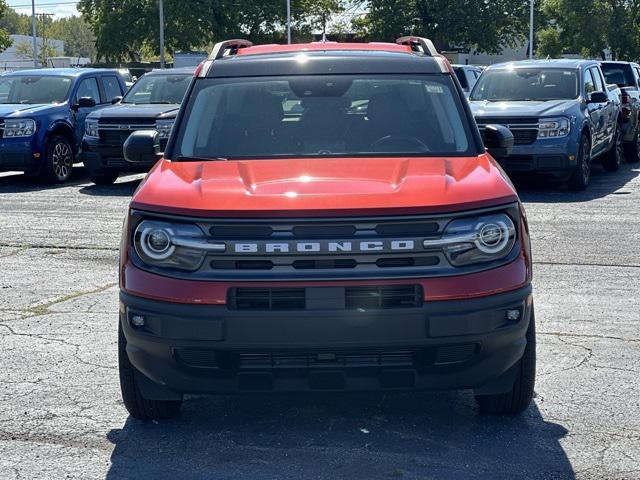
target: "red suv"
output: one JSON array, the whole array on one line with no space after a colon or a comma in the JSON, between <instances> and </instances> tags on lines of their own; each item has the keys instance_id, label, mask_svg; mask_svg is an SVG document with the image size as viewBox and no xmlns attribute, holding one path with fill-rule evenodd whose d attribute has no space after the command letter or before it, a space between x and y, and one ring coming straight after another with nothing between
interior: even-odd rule
<instances>
[{"instance_id":1,"label":"red suv","mask_svg":"<svg viewBox=\"0 0 640 480\"><path fill-rule=\"evenodd\" d=\"M459 83L445 58L437 54L430 40L406 36L395 43L344 44L328 42L307 44L254 46L238 39L217 44L210 58L199 67L188 90L165 152L160 156L156 131L136 131L124 145L127 161L147 161L149 156L161 157L133 197L123 233L120 272L119 362L123 401L133 418L162 419L178 413L184 394L252 392L473 389L481 411L495 413L519 413L532 399L535 371L535 343L530 244L524 211L513 186L492 157L509 155L514 138L505 127L488 125L484 146Z\"/></svg>"}]
</instances>

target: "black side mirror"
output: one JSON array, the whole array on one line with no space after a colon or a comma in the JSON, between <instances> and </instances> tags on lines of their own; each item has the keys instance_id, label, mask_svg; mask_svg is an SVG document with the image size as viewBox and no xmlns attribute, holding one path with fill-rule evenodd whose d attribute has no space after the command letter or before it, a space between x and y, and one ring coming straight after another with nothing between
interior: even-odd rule
<instances>
[{"instance_id":1,"label":"black side mirror","mask_svg":"<svg viewBox=\"0 0 640 480\"><path fill-rule=\"evenodd\" d=\"M111 100L111 104L113 105L121 102L123 98L122 96L116 96Z\"/></svg>"},{"instance_id":2,"label":"black side mirror","mask_svg":"<svg viewBox=\"0 0 640 480\"><path fill-rule=\"evenodd\" d=\"M159 136L157 130L140 130L132 133L127 139L124 144L123 149L124 156L127 161L133 163L138 163L153 164L161 157Z\"/></svg>"},{"instance_id":3,"label":"black side mirror","mask_svg":"<svg viewBox=\"0 0 640 480\"><path fill-rule=\"evenodd\" d=\"M502 125L497 125L491 124L486 126L484 132L484 143L487 150L495 159L506 158L511 154L514 143L514 137L511 131L506 127Z\"/></svg>"},{"instance_id":4,"label":"black side mirror","mask_svg":"<svg viewBox=\"0 0 640 480\"><path fill-rule=\"evenodd\" d=\"M90 97L82 97L78 99L77 107L80 108L93 108L96 106L96 102L94 98Z\"/></svg>"},{"instance_id":5,"label":"black side mirror","mask_svg":"<svg viewBox=\"0 0 640 480\"><path fill-rule=\"evenodd\" d=\"M588 93L587 99L587 103L604 103L608 102L609 99L608 95L604 92L600 91L596 91L589 94Z\"/></svg>"}]
</instances>

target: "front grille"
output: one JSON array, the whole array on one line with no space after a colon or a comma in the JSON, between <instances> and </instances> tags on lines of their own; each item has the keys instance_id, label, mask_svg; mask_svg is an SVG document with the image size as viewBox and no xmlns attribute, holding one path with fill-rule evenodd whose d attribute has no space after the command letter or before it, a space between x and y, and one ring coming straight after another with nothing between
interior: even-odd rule
<instances>
[{"instance_id":1,"label":"front grille","mask_svg":"<svg viewBox=\"0 0 640 480\"><path fill-rule=\"evenodd\" d=\"M234 351L207 349L179 348L174 350L175 359L186 366L230 371L253 370L272 370L315 369L328 368L332 369L383 368L398 368L421 369L427 367L461 364L471 359L478 351L478 344L455 344L436 347L430 347L391 349L382 348L294 350L272 351Z\"/></svg>"},{"instance_id":2,"label":"front grille","mask_svg":"<svg viewBox=\"0 0 640 480\"><path fill-rule=\"evenodd\" d=\"M115 146L122 146L129 136L136 130L154 129L156 124L155 120L151 119L120 119L114 118L112 119L101 119L99 122L99 132L101 144Z\"/></svg>"},{"instance_id":3,"label":"front grille","mask_svg":"<svg viewBox=\"0 0 640 480\"><path fill-rule=\"evenodd\" d=\"M309 298L313 298L313 305L317 305L319 297L321 304L324 293L329 297L326 304L328 308L353 310L358 309L377 309L410 308L420 307L423 303L423 292L420 285L387 285L385 286L357 286L333 288L311 287L288 288L284 287L243 287L230 289L228 295L228 307L233 310L269 311L274 310L305 310L311 306Z\"/></svg>"},{"instance_id":4,"label":"front grille","mask_svg":"<svg viewBox=\"0 0 640 480\"><path fill-rule=\"evenodd\" d=\"M538 136L538 126L537 119L525 118L481 118L477 119L479 129L484 141L484 131L487 124L495 124L502 125L510 129L514 136L514 145L529 145L535 142Z\"/></svg>"}]
</instances>

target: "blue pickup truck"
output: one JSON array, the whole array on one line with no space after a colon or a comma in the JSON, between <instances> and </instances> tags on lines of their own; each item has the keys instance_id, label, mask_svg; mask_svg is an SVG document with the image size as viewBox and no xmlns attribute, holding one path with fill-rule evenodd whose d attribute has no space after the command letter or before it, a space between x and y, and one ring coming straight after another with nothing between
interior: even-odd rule
<instances>
[{"instance_id":1,"label":"blue pickup truck","mask_svg":"<svg viewBox=\"0 0 640 480\"><path fill-rule=\"evenodd\" d=\"M547 174L566 182L573 190L583 190L588 186L592 160L598 157L607 171L616 171L624 157L622 132L621 93L616 85L607 85L599 64L595 61L579 60L532 60L494 65L485 70L476 84L470 96L471 107L481 132L487 124L502 124L511 129L514 135L515 143L512 155L503 161L503 167L509 172L525 172Z\"/></svg>"},{"instance_id":2,"label":"blue pickup truck","mask_svg":"<svg viewBox=\"0 0 640 480\"><path fill-rule=\"evenodd\" d=\"M117 70L95 69L42 69L13 72L0 77L0 171L21 171L30 176L37 176L46 181L60 183L69 179L74 164L77 160L84 131L86 116L93 111L111 104L115 98L121 98L127 88Z\"/></svg>"}]
</instances>

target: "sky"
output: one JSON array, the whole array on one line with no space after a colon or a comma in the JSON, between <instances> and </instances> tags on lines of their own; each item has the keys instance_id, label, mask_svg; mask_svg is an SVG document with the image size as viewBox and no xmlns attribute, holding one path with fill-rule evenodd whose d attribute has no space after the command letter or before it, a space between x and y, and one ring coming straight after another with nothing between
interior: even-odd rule
<instances>
[{"instance_id":1,"label":"sky","mask_svg":"<svg viewBox=\"0 0 640 480\"><path fill-rule=\"evenodd\" d=\"M68 0L36 0L36 13L53 13L56 18L67 17L73 15L79 15L76 6L77 2ZM9 7L13 8L20 13L31 14L31 0L8 0L7 3Z\"/></svg>"}]
</instances>

